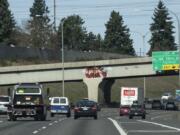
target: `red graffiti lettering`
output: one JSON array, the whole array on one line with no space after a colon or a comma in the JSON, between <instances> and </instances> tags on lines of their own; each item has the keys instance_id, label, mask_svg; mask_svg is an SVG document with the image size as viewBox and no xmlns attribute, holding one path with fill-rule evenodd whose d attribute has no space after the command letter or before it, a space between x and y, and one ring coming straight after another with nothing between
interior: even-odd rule
<instances>
[{"instance_id":1,"label":"red graffiti lettering","mask_svg":"<svg viewBox=\"0 0 180 135\"><path fill-rule=\"evenodd\" d=\"M88 78L94 78L103 77L103 78L107 76L107 72L102 69L104 68L96 67L90 67L92 68L87 68L85 72L85 76Z\"/></svg>"}]
</instances>

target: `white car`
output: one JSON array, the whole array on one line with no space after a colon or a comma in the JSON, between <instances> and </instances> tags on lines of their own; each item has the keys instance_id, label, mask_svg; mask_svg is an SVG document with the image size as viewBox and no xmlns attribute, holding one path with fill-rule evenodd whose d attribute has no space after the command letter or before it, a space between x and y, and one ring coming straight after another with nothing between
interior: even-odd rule
<instances>
[{"instance_id":1,"label":"white car","mask_svg":"<svg viewBox=\"0 0 180 135\"><path fill-rule=\"evenodd\" d=\"M173 98L172 94L170 93L164 93L161 98L161 100L167 100Z\"/></svg>"},{"instance_id":2,"label":"white car","mask_svg":"<svg viewBox=\"0 0 180 135\"><path fill-rule=\"evenodd\" d=\"M0 114L6 114L8 110L8 107L6 106L10 105L11 101L11 98L8 96L6 96L0 95Z\"/></svg>"},{"instance_id":3,"label":"white car","mask_svg":"<svg viewBox=\"0 0 180 135\"><path fill-rule=\"evenodd\" d=\"M69 101L67 97L52 97L50 101L50 111L51 117L54 117L55 114L59 114L66 115L68 117L72 116L71 115L71 109L69 103Z\"/></svg>"}]
</instances>

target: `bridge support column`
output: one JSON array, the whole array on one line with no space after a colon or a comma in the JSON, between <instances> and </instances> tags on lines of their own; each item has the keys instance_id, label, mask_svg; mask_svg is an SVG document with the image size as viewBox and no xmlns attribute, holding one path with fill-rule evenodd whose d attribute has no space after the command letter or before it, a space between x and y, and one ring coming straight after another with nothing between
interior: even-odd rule
<instances>
[{"instance_id":1,"label":"bridge support column","mask_svg":"<svg viewBox=\"0 0 180 135\"><path fill-rule=\"evenodd\" d=\"M87 86L88 90L88 97L89 99L97 102L98 100L98 92L99 84L101 83L103 78L84 78L83 81Z\"/></svg>"},{"instance_id":2,"label":"bridge support column","mask_svg":"<svg viewBox=\"0 0 180 135\"><path fill-rule=\"evenodd\" d=\"M101 90L102 89L103 94L104 98L103 96L104 100L104 103L102 104L107 104L111 103L111 90L113 83L114 85L115 80L113 79L104 79L100 85Z\"/></svg>"}]
</instances>

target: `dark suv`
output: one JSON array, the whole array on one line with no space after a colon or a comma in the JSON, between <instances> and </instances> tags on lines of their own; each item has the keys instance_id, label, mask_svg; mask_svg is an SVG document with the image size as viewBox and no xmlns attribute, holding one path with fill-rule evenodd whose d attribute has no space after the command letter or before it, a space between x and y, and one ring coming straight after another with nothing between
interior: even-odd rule
<instances>
[{"instance_id":1,"label":"dark suv","mask_svg":"<svg viewBox=\"0 0 180 135\"><path fill-rule=\"evenodd\" d=\"M144 108L144 105L137 104L133 104L130 108L129 115L129 119L131 119L135 116L141 116L143 120L144 119L146 118L146 112Z\"/></svg>"},{"instance_id":2,"label":"dark suv","mask_svg":"<svg viewBox=\"0 0 180 135\"><path fill-rule=\"evenodd\" d=\"M162 105L160 100L153 100L152 103L152 109L162 109Z\"/></svg>"}]
</instances>

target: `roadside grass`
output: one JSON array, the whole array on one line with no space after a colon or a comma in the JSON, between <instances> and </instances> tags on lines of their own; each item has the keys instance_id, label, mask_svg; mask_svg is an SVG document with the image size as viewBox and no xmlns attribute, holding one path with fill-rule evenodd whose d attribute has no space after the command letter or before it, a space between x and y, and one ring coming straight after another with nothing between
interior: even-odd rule
<instances>
[{"instance_id":1,"label":"roadside grass","mask_svg":"<svg viewBox=\"0 0 180 135\"><path fill-rule=\"evenodd\" d=\"M87 86L82 82L65 82L64 87L65 87L65 91L64 95L69 98L70 102L75 102L80 99L85 98L87 98ZM63 96L62 91L62 83L50 83L48 84L44 84L44 89L46 90L48 87L50 90L49 97L56 96Z\"/></svg>"},{"instance_id":2,"label":"roadside grass","mask_svg":"<svg viewBox=\"0 0 180 135\"><path fill-rule=\"evenodd\" d=\"M166 92L171 92L174 96L175 94L175 90L179 88L179 83L178 76L176 75L172 76L164 76L150 77L146 77L146 98L152 98L152 99L156 98L160 98L163 93ZM131 78L117 79L113 85L112 88L112 93L111 100L114 101L119 102L120 96L120 90L122 86L127 87L138 87L144 89L144 77L140 78Z\"/></svg>"}]
</instances>

